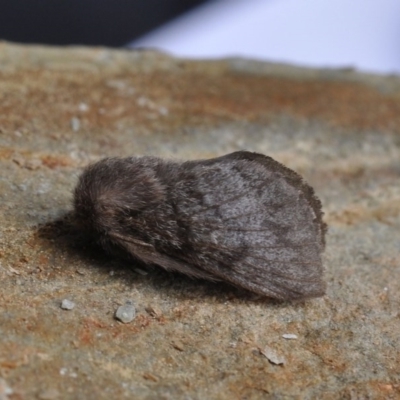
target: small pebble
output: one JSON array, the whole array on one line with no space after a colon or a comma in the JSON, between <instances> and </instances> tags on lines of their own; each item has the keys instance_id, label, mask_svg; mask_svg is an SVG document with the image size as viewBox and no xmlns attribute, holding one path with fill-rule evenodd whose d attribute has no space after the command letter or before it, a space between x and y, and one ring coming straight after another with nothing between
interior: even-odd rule
<instances>
[{"instance_id":1,"label":"small pebble","mask_svg":"<svg viewBox=\"0 0 400 400\"><path fill-rule=\"evenodd\" d=\"M79 111L85 112L89 110L89 106L85 103L83 102L81 103L80 103L78 107L79 109Z\"/></svg>"},{"instance_id":2,"label":"small pebble","mask_svg":"<svg viewBox=\"0 0 400 400\"><path fill-rule=\"evenodd\" d=\"M298 338L297 335L293 334L284 334L281 336L285 339L294 340Z\"/></svg>"},{"instance_id":3,"label":"small pebble","mask_svg":"<svg viewBox=\"0 0 400 400\"><path fill-rule=\"evenodd\" d=\"M169 112L167 108L162 106L158 108L158 111L161 115L165 116L169 114Z\"/></svg>"},{"instance_id":4,"label":"small pebble","mask_svg":"<svg viewBox=\"0 0 400 400\"><path fill-rule=\"evenodd\" d=\"M85 272L82 270L76 270L76 274L77 273L81 275L85 275Z\"/></svg>"},{"instance_id":5,"label":"small pebble","mask_svg":"<svg viewBox=\"0 0 400 400\"><path fill-rule=\"evenodd\" d=\"M78 118L74 117L72 118L71 118L70 122L72 130L76 132L80 129L80 120Z\"/></svg>"},{"instance_id":6,"label":"small pebble","mask_svg":"<svg viewBox=\"0 0 400 400\"><path fill-rule=\"evenodd\" d=\"M10 272L16 275L20 275L20 272L13 268L14 267L8 266Z\"/></svg>"},{"instance_id":7,"label":"small pebble","mask_svg":"<svg viewBox=\"0 0 400 400\"><path fill-rule=\"evenodd\" d=\"M162 313L158 308L154 307L151 305L150 305L145 308L145 309L148 314L152 317L155 318L159 318L162 314Z\"/></svg>"},{"instance_id":8,"label":"small pebble","mask_svg":"<svg viewBox=\"0 0 400 400\"><path fill-rule=\"evenodd\" d=\"M61 304L61 308L65 310L71 310L75 307L75 303L67 299L63 299Z\"/></svg>"},{"instance_id":9,"label":"small pebble","mask_svg":"<svg viewBox=\"0 0 400 400\"><path fill-rule=\"evenodd\" d=\"M16 156L11 160L19 166L26 169L31 170L37 170L42 165L42 161L39 159L27 159L24 157L20 156Z\"/></svg>"},{"instance_id":10,"label":"small pebble","mask_svg":"<svg viewBox=\"0 0 400 400\"><path fill-rule=\"evenodd\" d=\"M7 382L2 378L0 378L0 400L8 400L9 398L8 396L13 394L14 393L12 389L8 386Z\"/></svg>"},{"instance_id":11,"label":"small pebble","mask_svg":"<svg viewBox=\"0 0 400 400\"><path fill-rule=\"evenodd\" d=\"M136 314L136 310L132 302L128 301L126 304L119 307L118 308L115 314L115 318L124 323L129 323L133 321L134 318L135 320Z\"/></svg>"},{"instance_id":12,"label":"small pebble","mask_svg":"<svg viewBox=\"0 0 400 400\"><path fill-rule=\"evenodd\" d=\"M155 382L159 381L158 380L158 378L154 375L150 373L144 373L143 376L144 379L149 380Z\"/></svg>"},{"instance_id":13,"label":"small pebble","mask_svg":"<svg viewBox=\"0 0 400 400\"><path fill-rule=\"evenodd\" d=\"M135 267L137 268L133 268L134 271L139 274L143 276L144 276L148 275L148 271L146 271L142 269Z\"/></svg>"},{"instance_id":14,"label":"small pebble","mask_svg":"<svg viewBox=\"0 0 400 400\"><path fill-rule=\"evenodd\" d=\"M172 347L179 351L184 351L184 346L181 341L174 339L171 343Z\"/></svg>"},{"instance_id":15,"label":"small pebble","mask_svg":"<svg viewBox=\"0 0 400 400\"><path fill-rule=\"evenodd\" d=\"M265 346L263 349L259 348L260 353L264 355L270 362L277 365L283 364L286 362L285 361L284 357L280 355L272 348L268 346Z\"/></svg>"}]
</instances>

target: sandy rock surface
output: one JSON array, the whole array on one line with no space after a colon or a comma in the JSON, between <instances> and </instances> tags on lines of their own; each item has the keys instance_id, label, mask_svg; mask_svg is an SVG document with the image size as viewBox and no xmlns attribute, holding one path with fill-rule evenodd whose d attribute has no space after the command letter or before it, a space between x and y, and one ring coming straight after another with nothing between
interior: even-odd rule
<instances>
[{"instance_id":1,"label":"sandy rock surface","mask_svg":"<svg viewBox=\"0 0 400 400\"><path fill-rule=\"evenodd\" d=\"M0 371L2 399L287 399L291 398L328 399L400 399L400 77L365 75L349 70L312 70L239 59L215 61L180 60L154 52L115 51L99 48L61 48L27 47L0 42ZM272 156L303 175L322 199L329 229L324 261L328 289L326 297L292 304L265 299L226 285L197 281L155 269L146 271L142 265L128 265L91 247L84 247L63 217L71 210L72 190L83 167L103 157L150 154L181 159L207 158L242 149L253 150ZM129 300L135 303L136 318L127 325L115 320L115 311ZM75 304L68 312L59 306L65 298ZM287 334L297 335L297 340L285 340Z\"/></svg>"}]
</instances>

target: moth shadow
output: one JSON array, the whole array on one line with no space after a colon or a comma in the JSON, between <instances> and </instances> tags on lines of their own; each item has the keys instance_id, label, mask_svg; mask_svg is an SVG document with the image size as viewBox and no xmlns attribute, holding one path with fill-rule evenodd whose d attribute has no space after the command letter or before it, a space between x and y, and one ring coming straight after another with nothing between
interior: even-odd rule
<instances>
[{"instance_id":1,"label":"moth shadow","mask_svg":"<svg viewBox=\"0 0 400 400\"><path fill-rule=\"evenodd\" d=\"M103 275L107 275L110 280L118 279L123 280L129 286L135 287L139 290L147 291L152 289L166 296L172 296L181 300L193 299L203 301L210 301L220 303L229 302L245 302L260 303L277 306L285 304L285 302L261 296L220 281L216 282L191 278L179 273L169 272L158 266L149 266L135 259L122 256L118 257L108 254L90 238L86 237L79 229L71 212L57 219L46 223L38 228L36 233L46 250L53 252L53 258L61 258L61 265L65 264L65 269L70 265L79 266L79 270L89 269L94 270Z\"/></svg>"},{"instance_id":2,"label":"moth shadow","mask_svg":"<svg viewBox=\"0 0 400 400\"><path fill-rule=\"evenodd\" d=\"M67 270L69 265L81 266L82 268L89 267L94 267L98 269L102 272L110 272L110 264L114 263L112 257L105 252L81 231L76 224L72 213L68 213L57 219L48 222L38 227L36 235L41 241L46 250L52 251L54 260L62 257L62 263Z\"/></svg>"}]
</instances>

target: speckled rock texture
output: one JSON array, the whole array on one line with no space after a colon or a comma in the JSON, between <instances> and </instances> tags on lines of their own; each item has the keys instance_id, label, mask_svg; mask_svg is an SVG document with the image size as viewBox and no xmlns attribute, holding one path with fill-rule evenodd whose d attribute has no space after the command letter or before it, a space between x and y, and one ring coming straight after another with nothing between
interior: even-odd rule
<instances>
[{"instance_id":1,"label":"speckled rock texture","mask_svg":"<svg viewBox=\"0 0 400 400\"><path fill-rule=\"evenodd\" d=\"M117 51L100 48L61 48L27 47L0 42L0 397L6 399L337 399L400 399L400 77L365 75L349 70L313 70L240 59L213 61L190 61L148 51ZM215 157L241 148L268 154L305 176L322 200L329 229L324 261L328 289L326 297L292 304L268 300L223 284L204 282L114 259L82 241L65 216L71 211L72 190L83 167L103 157L152 154L171 158L190 159ZM114 319L117 308L130 300L134 302L137 315L131 323L124 324ZM63 298L76 304L69 312L60 307ZM286 340L283 334L296 334L298 339Z\"/></svg>"}]
</instances>

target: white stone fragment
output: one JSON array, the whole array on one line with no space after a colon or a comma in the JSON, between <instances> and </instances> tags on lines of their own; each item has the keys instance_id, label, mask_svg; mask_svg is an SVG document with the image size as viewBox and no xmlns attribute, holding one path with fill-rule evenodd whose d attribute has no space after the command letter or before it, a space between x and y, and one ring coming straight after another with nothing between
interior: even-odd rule
<instances>
[{"instance_id":1,"label":"white stone fragment","mask_svg":"<svg viewBox=\"0 0 400 400\"><path fill-rule=\"evenodd\" d=\"M282 336L284 339L293 340L297 339L298 338L297 335L293 334L283 334Z\"/></svg>"},{"instance_id":2,"label":"white stone fragment","mask_svg":"<svg viewBox=\"0 0 400 400\"><path fill-rule=\"evenodd\" d=\"M84 112L88 111L89 110L89 106L85 103L83 102L81 103L80 103L78 107L79 111Z\"/></svg>"},{"instance_id":3,"label":"white stone fragment","mask_svg":"<svg viewBox=\"0 0 400 400\"><path fill-rule=\"evenodd\" d=\"M278 365L284 364L285 362L285 358L277 353L274 349L268 346L266 346L262 349L259 349L261 354L262 354L272 363Z\"/></svg>"},{"instance_id":4,"label":"white stone fragment","mask_svg":"<svg viewBox=\"0 0 400 400\"><path fill-rule=\"evenodd\" d=\"M75 132L79 131L80 127L80 120L76 117L71 118L71 122L70 120L72 130Z\"/></svg>"},{"instance_id":5,"label":"white stone fragment","mask_svg":"<svg viewBox=\"0 0 400 400\"><path fill-rule=\"evenodd\" d=\"M2 378L0 378L0 400L8 400L9 398L8 396L13 394L14 393L12 389L8 386L7 382Z\"/></svg>"},{"instance_id":6,"label":"white stone fragment","mask_svg":"<svg viewBox=\"0 0 400 400\"><path fill-rule=\"evenodd\" d=\"M126 304L119 307L118 308L115 315L115 318L124 323L129 323L133 321L134 318L135 320L136 314L136 310L132 302L127 302Z\"/></svg>"},{"instance_id":7,"label":"white stone fragment","mask_svg":"<svg viewBox=\"0 0 400 400\"><path fill-rule=\"evenodd\" d=\"M61 303L61 308L65 310L71 310L75 307L75 303L67 299L63 299Z\"/></svg>"}]
</instances>

